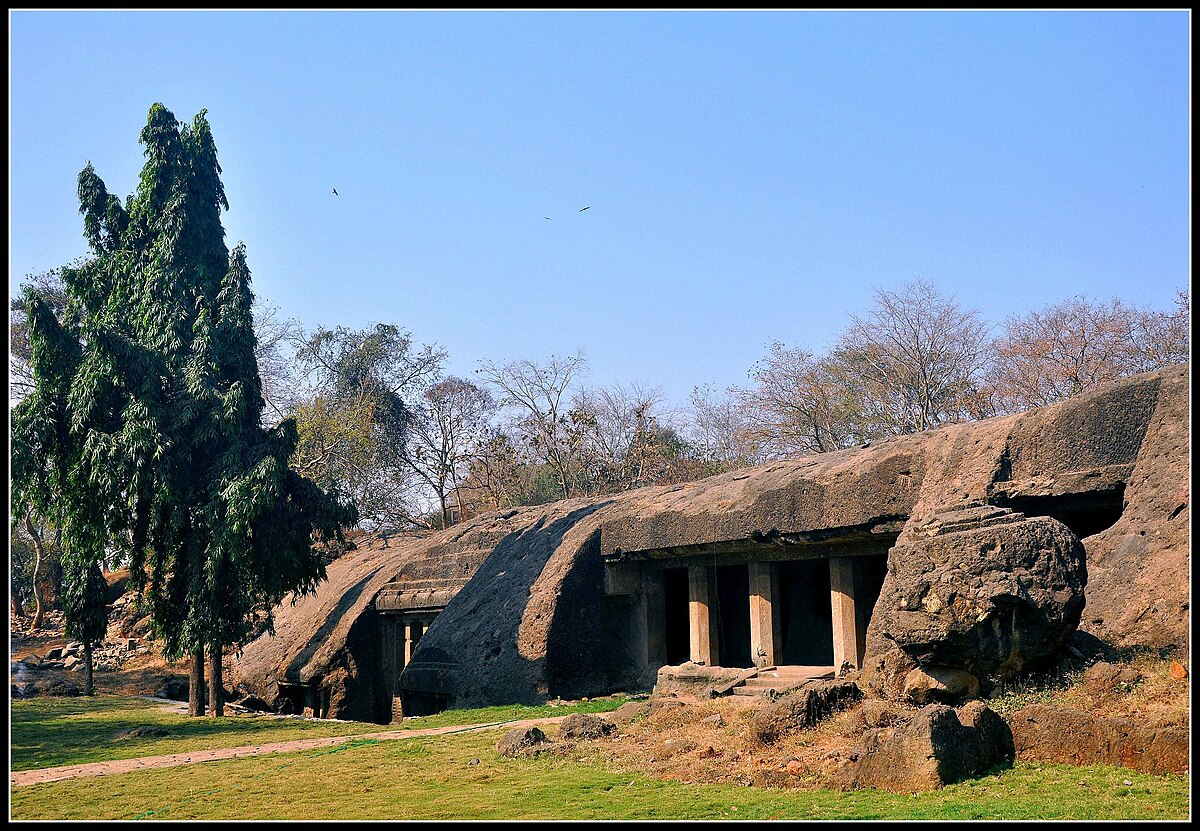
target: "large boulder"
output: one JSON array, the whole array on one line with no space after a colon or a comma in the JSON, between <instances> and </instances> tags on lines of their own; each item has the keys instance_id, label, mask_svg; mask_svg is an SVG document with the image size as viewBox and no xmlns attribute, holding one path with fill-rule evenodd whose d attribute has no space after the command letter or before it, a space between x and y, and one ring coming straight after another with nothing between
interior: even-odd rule
<instances>
[{"instance_id":1,"label":"large boulder","mask_svg":"<svg viewBox=\"0 0 1200 831\"><path fill-rule=\"evenodd\" d=\"M774 744L787 733L811 727L836 712L846 708L862 699L862 693L858 686L852 682L834 680L811 684L764 707L752 717L752 732L765 745Z\"/></svg>"},{"instance_id":2,"label":"large boulder","mask_svg":"<svg viewBox=\"0 0 1200 831\"><path fill-rule=\"evenodd\" d=\"M1062 523L1050 517L1027 518L1004 508L980 506L937 514L892 548L888 558L888 571L868 629L863 677L866 687L883 697L900 698L908 681L911 692L925 677L935 680L914 701L937 691L937 679L952 679L944 697L954 698L976 693L976 682L985 694L993 685L1054 656L1074 632L1082 615L1087 577L1084 550L1078 538Z\"/></svg>"},{"instance_id":3,"label":"large boulder","mask_svg":"<svg viewBox=\"0 0 1200 831\"><path fill-rule=\"evenodd\" d=\"M983 774L994 767L1010 762L1014 757L1013 736L1002 718L979 701L975 700L958 711L941 704L928 704L901 726L867 730L862 740L833 775L833 785L845 789L875 788L904 793L932 790Z\"/></svg>"},{"instance_id":4,"label":"large boulder","mask_svg":"<svg viewBox=\"0 0 1200 831\"><path fill-rule=\"evenodd\" d=\"M1037 704L1028 706L1010 716L1009 721L1018 757L1022 759L1074 765L1108 765L1125 767L1151 774L1185 773L1189 766L1189 733L1186 728L1175 726L1155 727L1143 726L1128 718L1110 718L1074 709Z\"/></svg>"}]
</instances>

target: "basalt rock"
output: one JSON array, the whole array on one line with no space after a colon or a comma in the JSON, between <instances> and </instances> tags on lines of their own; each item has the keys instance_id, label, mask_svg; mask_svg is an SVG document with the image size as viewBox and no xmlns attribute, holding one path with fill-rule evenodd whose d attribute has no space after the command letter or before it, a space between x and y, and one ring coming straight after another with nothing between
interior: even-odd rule
<instances>
[{"instance_id":1,"label":"basalt rock","mask_svg":"<svg viewBox=\"0 0 1200 831\"><path fill-rule=\"evenodd\" d=\"M928 704L901 726L867 730L861 741L833 775L833 785L845 789L875 788L904 793L933 790L980 775L997 766L1011 762L1014 756L1013 737L1003 719L977 700L957 711L944 705Z\"/></svg>"},{"instance_id":2,"label":"basalt rock","mask_svg":"<svg viewBox=\"0 0 1200 831\"><path fill-rule=\"evenodd\" d=\"M917 701L944 686L947 698L959 698L1008 678L1056 655L1077 628L1084 606L1087 575L1084 548L1067 526L1050 517L1028 518L1008 510L987 506L937 514L889 554L888 571L868 629L864 683L885 698L905 694L906 680ZM954 692L936 679L953 679ZM923 677L936 680L919 693Z\"/></svg>"},{"instance_id":3,"label":"basalt rock","mask_svg":"<svg viewBox=\"0 0 1200 831\"><path fill-rule=\"evenodd\" d=\"M594 715L576 713L566 718L559 726L559 739L575 741L598 739L609 735L616 730L616 724Z\"/></svg>"},{"instance_id":4,"label":"basalt rock","mask_svg":"<svg viewBox=\"0 0 1200 831\"><path fill-rule=\"evenodd\" d=\"M1189 734L1187 728L1175 726L1144 726L1129 718L1110 718L1073 709L1040 704L1027 706L1008 718L1018 758L1070 765L1108 765L1125 767L1151 774L1185 773L1189 766Z\"/></svg>"},{"instance_id":5,"label":"basalt rock","mask_svg":"<svg viewBox=\"0 0 1200 831\"><path fill-rule=\"evenodd\" d=\"M509 758L536 755L545 750L550 741L541 729L535 726L526 728L514 728L505 733L496 746L497 752L502 756Z\"/></svg>"},{"instance_id":6,"label":"basalt rock","mask_svg":"<svg viewBox=\"0 0 1200 831\"><path fill-rule=\"evenodd\" d=\"M751 728L754 734L763 744L771 745L790 732L810 728L837 711L847 708L862 699L862 692L855 683L834 680L811 684L764 707L752 717Z\"/></svg>"}]
</instances>

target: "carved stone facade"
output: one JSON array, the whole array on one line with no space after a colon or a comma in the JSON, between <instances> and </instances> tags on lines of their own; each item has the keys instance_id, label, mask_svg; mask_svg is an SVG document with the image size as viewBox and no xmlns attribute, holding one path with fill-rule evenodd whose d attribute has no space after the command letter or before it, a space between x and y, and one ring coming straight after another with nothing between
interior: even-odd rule
<instances>
[{"instance_id":1,"label":"carved stone facade","mask_svg":"<svg viewBox=\"0 0 1200 831\"><path fill-rule=\"evenodd\" d=\"M863 668L863 680L878 694L939 696L938 686L981 687L1047 659L1076 626L1115 645L1186 645L1189 631L1189 366L1134 377L1047 408L885 440L867 447L778 462L685 484L488 514L428 537L367 542L329 567L330 579L315 596L278 610L277 634L248 644L234 673L264 699L279 698L279 684L307 684L327 691L327 715L378 720L443 708L546 700L652 687L660 667L690 662L741 671L757 667Z\"/></svg>"}]
</instances>

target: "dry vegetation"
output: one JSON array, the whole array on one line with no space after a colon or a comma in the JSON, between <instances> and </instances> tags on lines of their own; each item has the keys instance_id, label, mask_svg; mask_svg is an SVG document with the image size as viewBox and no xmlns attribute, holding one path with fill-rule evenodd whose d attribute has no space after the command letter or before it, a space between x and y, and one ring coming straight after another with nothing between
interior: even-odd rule
<instances>
[{"instance_id":1,"label":"dry vegetation","mask_svg":"<svg viewBox=\"0 0 1200 831\"><path fill-rule=\"evenodd\" d=\"M727 783L808 790L825 786L839 756L854 747L868 726L863 704L836 714L812 728L787 734L775 745L764 745L757 737L751 720L758 707L764 706L757 700L732 696L685 706L659 709L623 725L611 738L579 744L572 752L578 759L625 771L639 771L664 779L690 783ZM1004 689L989 704L1004 715L1033 703L1052 703L1101 715L1129 717L1148 727L1189 725L1189 681L1172 678L1172 659L1146 654L1115 663L1117 667L1134 669L1142 678L1107 691L1091 691L1083 683L1085 668L1024 678ZM899 703L886 706L898 720L916 709ZM711 717L720 714L720 723Z\"/></svg>"}]
</instances>

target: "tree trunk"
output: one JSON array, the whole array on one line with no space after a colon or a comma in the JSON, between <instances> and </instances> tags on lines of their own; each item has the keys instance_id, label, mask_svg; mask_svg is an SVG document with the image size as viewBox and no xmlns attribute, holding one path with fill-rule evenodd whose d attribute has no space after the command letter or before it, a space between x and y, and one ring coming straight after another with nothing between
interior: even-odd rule
<instances>
[{"instance_id":1,"label":"tree trunk","mask_svg":"<svg viewBox=\"0 0 1200 831\"><path fill-rule=\"evenodd\" d=\"M205 681L204 654L202 646L193 653L189 682L189 717L205 716Z\"/></svg>"},{"instance_id":2,"label":"tree trunk","mask_svg":"<svg viewBox=\"0 0 1200 831\"><path fill-rule=\"evenodd\" d=\"M24 619L24 613L20 603L15 595L10 595L10 601L12 613L15 618L20 619Z\"/></svg>"},{"instance_id":3,"label":"tree trunk","mask_svg":"<svg viewBox=\"0 0 1200 831\"><path fill-rule=\"evenodd\" d=\"M93 643L89 640L84 640L84 695L89 696L94 696L94 674L93 651Z\"/></svg>"},{"instance_id":4,"label":"tree trunk","mask_svg":"<svg viewBox=\"0 0 1200 831\"><path fill-rule=\"evenodd\" d=\"M24 525L33 542L35 553L35 560L32 579L32 588L35 601L35 612L30 628L32 630L40 628L43 621L43 607L40 588L38 581L41 561L43 557L43 547L41 538L32 521L31 514L27 511L24 516Z\"/></svg>"},{"instance_id":5,"label":"tree trunk","mask_svg":"<svg viewBox=\"0 0 1200 831\"><path fill-rule=\"evenodd\" d=\"M223 704L222 651L220 647L210 646L209 699L210 710L209 715L213 717L223 717L224 713Z\"/></svg>"}]
</instances>

